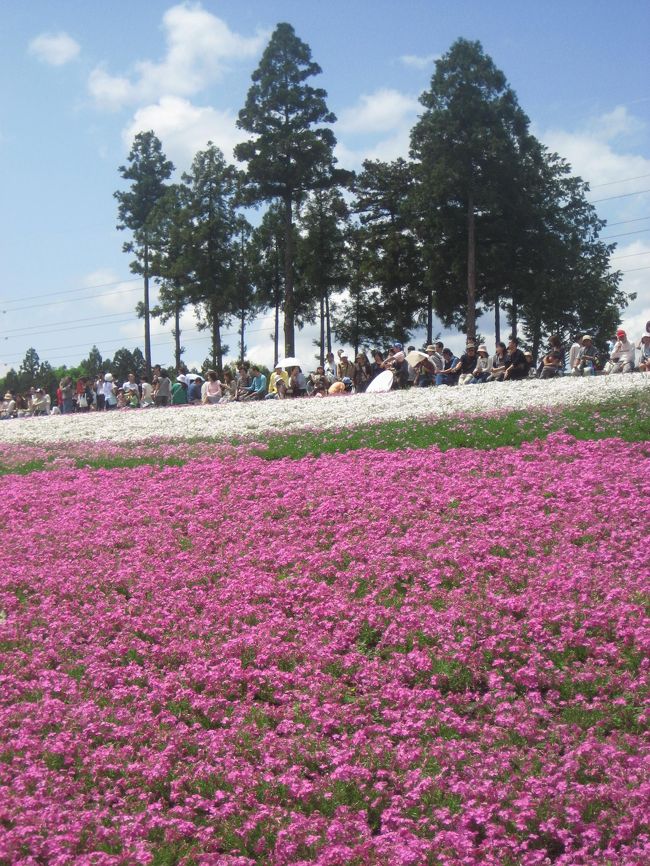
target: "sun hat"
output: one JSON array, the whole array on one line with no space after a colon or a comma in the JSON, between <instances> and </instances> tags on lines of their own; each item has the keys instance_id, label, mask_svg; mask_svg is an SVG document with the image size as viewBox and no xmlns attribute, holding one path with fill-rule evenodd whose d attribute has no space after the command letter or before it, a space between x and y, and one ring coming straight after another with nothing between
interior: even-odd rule
<instances>
[{"instance_id":1,"label":"sun hat","mask_svg":"<svg viewBox=\"0 0 650 866\"><path fill-rule=\"evenodd\" d=\"M397 351L393 357L393 360L399 363L400 363L404 360L405 356L403 351Z\"/></svg>"},{"instance_id":2,"label":"sun hat","mask_svg":"<svg viewBox=\"0 0 650 866\"><path fill-rule=\"evenodd\" d=\"M6 400L10 400L13 399L13 394L12 396L11 392L7 391L4 396L5 401Z\"/></svg>"},{"instance_id":3,"label":"sun hat","mask_svg":"<svg viewBox=\"0 0 650 866\"><path fill-rule=\"evenodd\" d=\"M426 352L435 352L436 350L435 346L431 344L429 345L427 345L425 349Z\"/></svg>"},{"instance_id":4,"label":"sun hat","mask_svg":"<svg viewBox=\"0 0 650 866\"><path fill-rule=\"evenodd\" d=\"M482 353L489 354L487 346L483 344L481 344L477 349L477 353Z\"/></svg>"},{"instance_id":5,"label":"sun hat","mask_svg":"<svg viewBox=\"0 0 650 866\"><path fill-rule=\"evenodd\" d=\"M111 373L106 373L104 377L104 381L108 382L112 382L113 381L113 377Z\"/></svg>"},{"instance_id":6,"label":"sun hat","mask_svg":"<svg viewBox=\"0 0 650 866\"><path fill-rule=\"evenodd\" d=\"M589 335L586 334L581 337L581 341L583 344L586 340L591 341L592 339L590 335Z\"/></svg>"},{"instance_id":7,"label":"sun hat","mask_svg":"<svg viewBox=\"0 0 650 866\"><path fill-rule=\"evenodd\" d=\"M473 342L467 342L466 345L466 349L475 348L476 348L475 343Z\"/></svg>"},{"instance_id":8,"label":"sun hat","mask_svg":"<svg viewBox=\"0 0 650 866\"><path fill-rule=\"evenodd\" d=\"M183 374L179 374L178 378L177 376L177 381L183 384L187 384L187 377Z\"/></svg>"}]
</instances>

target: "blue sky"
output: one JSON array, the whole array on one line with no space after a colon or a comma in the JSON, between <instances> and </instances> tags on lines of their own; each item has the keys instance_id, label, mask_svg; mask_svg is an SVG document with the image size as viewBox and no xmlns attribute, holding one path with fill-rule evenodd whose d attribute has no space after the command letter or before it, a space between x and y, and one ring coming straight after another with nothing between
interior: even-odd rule
<instances>
[{"instance_id":1,"label":"blue sky","mask_svg":"<svg viewBox=\"0 0 650 866\"><path fill-rule=\"evenodd\" d=\"M603 232L619 242L612 265L625 271L623 287L639 295L622 317L625 326L637 338L650 312L650 7L635 0L613 3L600 0L456 2L437 0L331 0L323 4L306 0L186 3L114 0L109 4L78 0L4 0L0 14L0 157L2 167L0 321L0 374L19 364L30 345L53 364L76 364L95 343L106 358L122 346L142 346L142 325L132 311L142 292L121 249L126 234L117 231L114 191L122 186L118 173L137 130L153 128L180 172L188 167L194 153L213 139L229 160L240 135L234 123L267 40L278 21L289 21L324 71L314 83L328 91L328 104L337 116L338 158L342 167L358 168L365 157L390 160L408 154L409 132L419 112L418 96L429 86L434 61L460 36L480 40L516 92L538 138L570 161L575 172L590 182L599 213L613 224ZM247 338L249 356L267 365L272 360L271 321L269 317L255 322ZM182 322L187 364L200 363L208 352L208 339L198 333L190 310ZM170 362L174 351L168 327L152 322L153 361ZM298 333L298 351L310 366L313 332ZM452 349L461 349L462 335L442 332ZM235 326L226 341L236 352ZM488 320L481 330L490 339Z\"/></svg>"}]
</instances>

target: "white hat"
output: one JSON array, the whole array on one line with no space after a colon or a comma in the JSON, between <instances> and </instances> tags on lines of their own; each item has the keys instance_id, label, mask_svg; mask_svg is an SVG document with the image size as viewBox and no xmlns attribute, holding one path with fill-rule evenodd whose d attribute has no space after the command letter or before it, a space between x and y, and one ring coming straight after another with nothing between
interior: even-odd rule
<instances>
[{"instance_id":1,"label":"white hat","mask_svg":"<svg viewBox=\"0 0 650 866\"><path fill-rule=\"evenodd\" d=\"M113 375L110 373L106 373L104 377L104 381L108 382L112 382L113 380Z\"/></svg>"},{"instance_id":2,"label":"white hat","mask_svg":"<svg viewBox=\"0 0 650 866\"><path fill-rule=\"evenodd\" d=\"M183 383L183 384L187 384L187 378L185 374L179 374L178 378L177 376L177 381Z\"/></svg>"}]
</instances>

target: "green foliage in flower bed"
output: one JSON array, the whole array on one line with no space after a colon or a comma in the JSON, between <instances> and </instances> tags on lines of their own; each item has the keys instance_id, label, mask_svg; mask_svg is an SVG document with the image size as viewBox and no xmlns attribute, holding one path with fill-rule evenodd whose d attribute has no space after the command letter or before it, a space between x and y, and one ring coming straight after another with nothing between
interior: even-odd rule
<instances>
[{"instance_id":1,"label":"green foliage in flower bed","mask_svg":"<svg viewBox=\"0 0 650 866\"><path fill-rule=\"evenodd\" d=\"M64 469L134 469L140 466L177 467L196 459L210 459L230 453L233 458L249 453L271 460L371 449L391 451L437 447L442 451L460 447L490 449L502 446L519 446L524 442L547 438L549 433L561 431L580 439L618 438L629 442L650 440L650 389L613 400L523 411L501 411L488 415L463 415L390 421L371 421L364 425L330 430L303 430L284 434L264 432L258 435L254 443L237 436L225 442L221 439L194 437L183 440L165 441L150 440L131 445L117 443L59 442L46 445L0 446L0 476L14 474L27 475L36 471Z\"/></svg>"},{"instance_id":2,"label":"green foliage in flower bed","mask_svg":"<svg viewBox=\"0 0 650 866\"><path fill-rule=\"evenodd\" d=\"M280 438L275 437L254 453L268 460L290 457L296 459L328 453L346 452L365 448L392 451L403 449L416 449L437 446L441 451L461 447L488 449L504 446L518 447L524 442L545 438L551 432L562 431L581 440L617 438L630 442L650 440L650 390L624 399L595 404L582 403L575 406L529 411L520 411L475 417L465 415L438 419L414 419L410 422L396 421L372 424L348 430L332 431L305 431Z\"/></svg>"}]
</instances>

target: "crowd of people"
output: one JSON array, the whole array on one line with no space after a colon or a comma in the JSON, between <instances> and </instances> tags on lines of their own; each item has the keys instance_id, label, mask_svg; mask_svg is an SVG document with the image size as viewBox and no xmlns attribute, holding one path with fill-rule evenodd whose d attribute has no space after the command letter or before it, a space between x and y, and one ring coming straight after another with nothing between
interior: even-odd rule
<instances>
[{"instance_id":1,"label":"crowd of people","mask_svg":"<svg viewBox=\"0 0 650 866\"><path fill-rule=\"evenodd\" d=\"M306 375L296 362L278 364L268 377L259 367L242 362L235 371L225 370L221 379L215 370L207 370L206 375L181 369L176 375L156 364L150 381L130 373L122 384L116 383L111 372L101 373L96 379L80 378L75 383L69 375L61 380L54 401L42 388L33 386L26 395L7 391L0 406L0 418L6 418L193 404L217 404L306 397L321 397L351 393L363 393L382 373L381 387L370 390L392 390L408 388L483 384L493 382L522 380L531 377L546 379L564 375L626 374L637 371L650 373L650 321L637 345L629 341L625 331L619 328L604 364L590 336L584 333L566 350L559 337L551 337L547 352L536 366L530 352L522 350L516 337L511 337L507 345L498 341L491 355L486 345L467 342L463 353L458 357L440 341L428 345L421 350L395 342L387 351L359 352L353 362L345 350L328 354L325 364Z\"/></svg>"}]
</instances>

